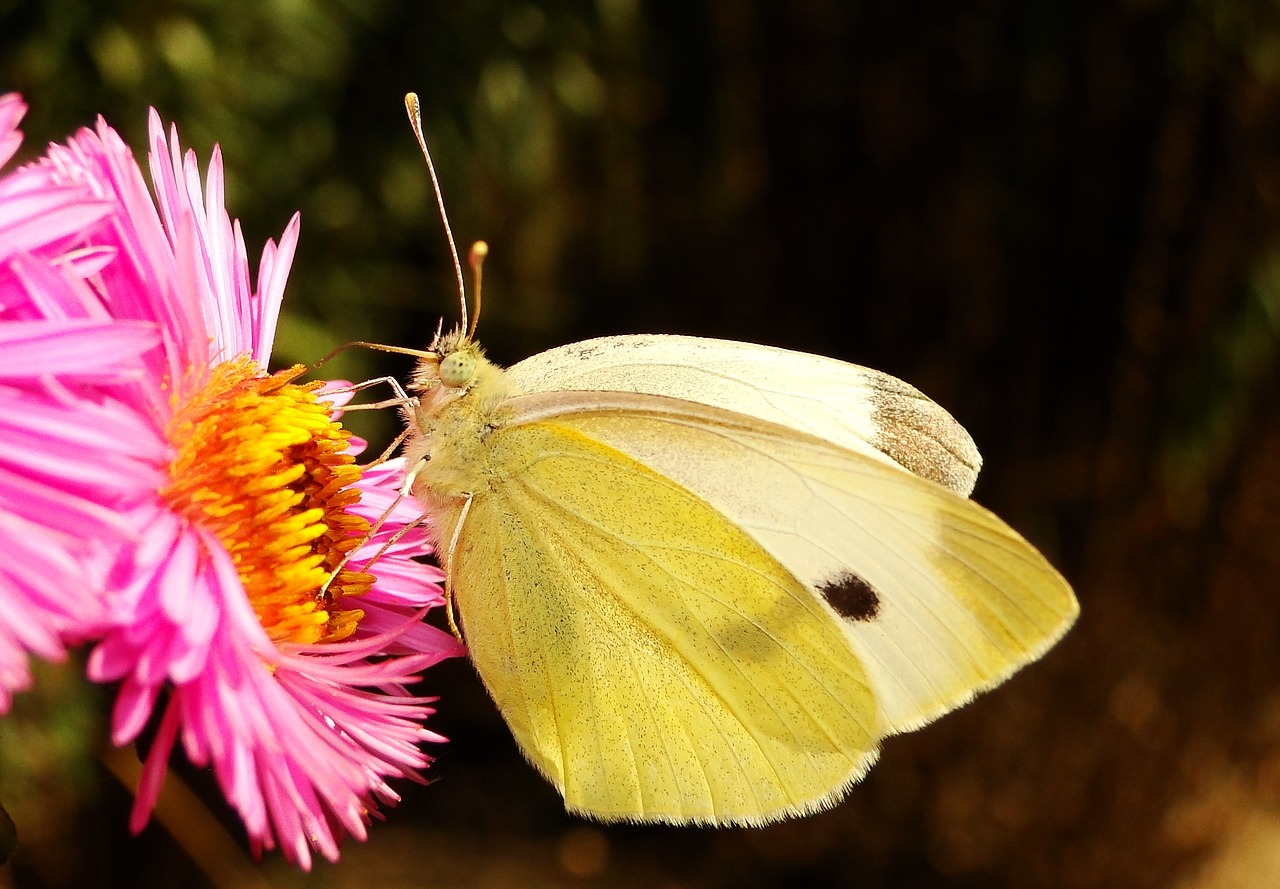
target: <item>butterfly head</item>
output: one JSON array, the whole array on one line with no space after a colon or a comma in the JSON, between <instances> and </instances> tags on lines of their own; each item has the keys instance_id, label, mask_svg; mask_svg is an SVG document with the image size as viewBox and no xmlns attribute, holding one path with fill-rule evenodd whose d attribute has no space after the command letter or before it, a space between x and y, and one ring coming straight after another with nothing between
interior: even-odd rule
<instances>
[{"instance_id":1,"label":"butterfly head","mask_svg":"<svg viewBox=\"0 0 1280 889\"><path fill-rule=\"evenodd\" d=\"M453 390L452 395L463 393L472 386L483 363L487 363L480 345L459 329L455 329L449 333L437 335L417 366L410 383L410 389L423 394L429 394L438 389Z\"/></svg>"},{"instance_id":2,"label":"butterfly head","mask_svg":"<svg viewBox=\"0 0 1280 889\"><path fill-rule=\"evenodd\" d=\"M482 348L469 336L457 329L449 335L437 338L433 351L438 356L437 375L440 384L446 388L464 390L470 387L474 380L483 357Z\"/></svg>"},{"instance_id":3,"label":"butterfly head","mask_svg":"<svg viewBox=\"0 0 1280 889\"><path fill-rule=\"evenodd\" d=\"M469 396L481 364L489 364L481 355L480 347L462 332L456 330L448 334L437 333L429 348L423 352L406 388L414 397L403 413L411 431L406 444L405 455L412 465L423 464L417 471L424 472L426 460L431 460L437 434L456 425L460 409L465 415L474 401Z\"/></svg>"}]
</instances>

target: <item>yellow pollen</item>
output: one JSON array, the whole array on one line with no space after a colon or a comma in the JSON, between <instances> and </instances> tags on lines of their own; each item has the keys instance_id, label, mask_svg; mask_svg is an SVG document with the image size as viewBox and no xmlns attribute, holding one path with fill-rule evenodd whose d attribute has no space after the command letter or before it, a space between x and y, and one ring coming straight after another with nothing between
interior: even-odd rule
<instances>
[{"instance_id":1,"label":"yellow pollen","mask_svg":"<svg viewBox=\"0 0 1280 889\"><path fill-rule=\"evenodd\" d=\"M306 644L344 639L354 631L364 612L338 608L341 599L366 593L375 579L369 574L343 569L322 594L321 589L331 573L368 530L368 522L346 510L359 500L359 490L352 487L362 473L346 450L350 433L331 419L329 409L314 397L321 383L293 384L301 366L263 378L256 364L246 356L215 366L206 385L178 408L167 434L176 454L170 466L170 483L161 494L176 512L213 534L231 556L258 618L273 641Z\"/></svg>"}]
</instances>

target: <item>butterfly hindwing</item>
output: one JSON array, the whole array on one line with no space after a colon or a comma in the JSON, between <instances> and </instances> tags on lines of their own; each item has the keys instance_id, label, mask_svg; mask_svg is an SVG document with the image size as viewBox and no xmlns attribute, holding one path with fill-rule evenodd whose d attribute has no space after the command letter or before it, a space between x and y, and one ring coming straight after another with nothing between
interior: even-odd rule
<instances>
[{"instance_id":1,"label":"butterfly hindwing","mask_svg":"<svg viewBox=\"0 0 1280 889\"><path fill-rule=\"evenodd\" d=\"M880 719L863 667L833 614L755 540L691 490L583 432L555 422L532 422L499 429L488 438L488 458L494 481L470 506L451 558L453 592L473 661L528 758L561 789L569 808L607 819L756 823L829 805L874 761Z\"/></svg>"}]
</instances>

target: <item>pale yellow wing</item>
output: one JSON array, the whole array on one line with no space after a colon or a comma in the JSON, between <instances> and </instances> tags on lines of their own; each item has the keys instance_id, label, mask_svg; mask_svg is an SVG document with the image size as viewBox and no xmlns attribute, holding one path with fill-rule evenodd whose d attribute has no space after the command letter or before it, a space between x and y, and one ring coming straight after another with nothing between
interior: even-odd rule
<instances>
[{"instance_id":1,"label":"pale yellow wing","mask_svg":"<svg viewBox=\"0 0 1280 889\"><path fill-rule=\"evenodd\" d=\"M837 615L870 681L876 699L878 736L913 729L970 699L974 693L993 686L1047 650L1071 625L1079 609L1069 586L1038 551L992 513L945 488L880 461L794 430L684 400L610 392L560 392L512 399L516 422L557 423L622 451L691 492L760 544L815 598Z\"/></svg>"},{"instance_id":2,"label":"pale yellow wing","mask_svg":"<svg viewBox=\"0 0 1280 889\"><path fill-rule=\"evenodd\" d=\"M557 347L527 358L507 369L506 378L524 393L591 391L635 393L683 399L804 432L844 448L894 463L966 496L973 489L982 459L966 430L940 406L910 384L882 372L821 356L750 343L686 336L647 334L603 337Z\"/></svg>"},{"instance_id":3,"label":"pale yellow wing","mask_svg":"<svg viewBox=\"0 0 1280 889\"><path fill-rule=\"evenodd\" d=\"M489 489L476 492L452 556L452 588L473 661L526 755L562 792L568 808L597 818L720 823L757 823L830 805L867 769L876 756L877 707L860 663L833 614L757 543L697 496L623 454L559 423L534 423L497 430L488 439Z\"/></svg>"}]
</instances>

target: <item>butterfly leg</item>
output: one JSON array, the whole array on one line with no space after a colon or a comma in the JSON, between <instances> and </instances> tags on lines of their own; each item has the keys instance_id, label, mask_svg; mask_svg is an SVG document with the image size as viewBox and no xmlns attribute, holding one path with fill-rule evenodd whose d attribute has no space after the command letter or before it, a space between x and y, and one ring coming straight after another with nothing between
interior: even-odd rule
<instances>
[{"instance_id":1,"label":"butterfly leg","mask_svg":"<svg viewBox=\"0 0 1280 889\"><path fill-rule=\"evenodd\" d=\"M365 469L377 466L387 461L394 452L405 440L409 435L411 430L407 428L399 434L377 458L369 463L364 465Z\"/></svg>"},{"instance_id":2,"label":"butterfly leg","mask_svg":"<svg viewBox=\"0 0 1280 889\"><path fill-rule=\"evenodd\" d=\"M413 471L409 472L396 497L378 519L365 533L359 542L349 550L331 572L319 591L321 595L325 593L356 551L373 537L382 527L395 509L410 494L418 466ZM387 550L411 530L418 527L427 520L427 515L423 513L394 534L374 555L366 565L366 569L384 555ZM406 436L402 434L393 445L398 443Z\"/></svg>"},{"instance_id":3,"label":"butterfly leg","mask_svg":"<svg viewBox=\"0 0 1280 889\"><path fill-rule=\"evenodd\" d=\"M452 593L452 579L454 575L454 556L460 535L474 498L473 494L468 493L464 502L448 546L445 558L445 571L446 575L445 586L446 614L450 629L457 640L465 643L457 625L454 613L455 609Z\"/></svg>"},{"instance_id":4,"label":"butterfly leg","mask_svg":"<svg viewBox=\"0 0 1280 889\"><path fill-rule=\"evenodd\" d=\"M355 393L383 384L388 385L392 390L394 397L377 402L365 404L347 405L342 407L343 411L364 410L374 410L403 405L416 405L416 397L408 395L395 377L389 376L382 376L335 389L326 390L323 394L327 395Z\"/></svg>"}]
</instances>

